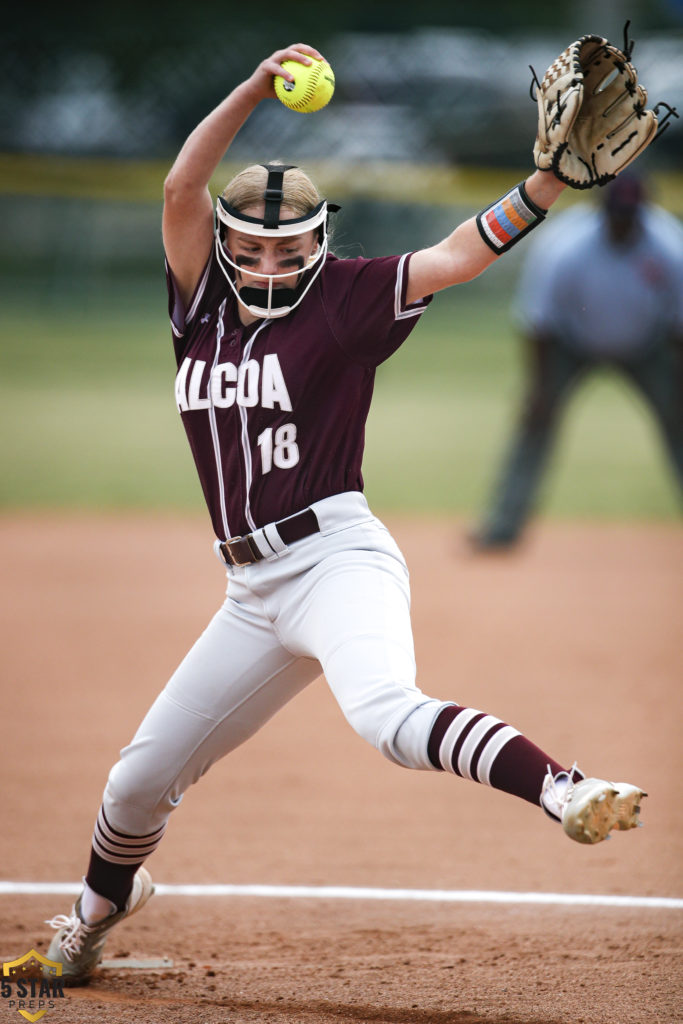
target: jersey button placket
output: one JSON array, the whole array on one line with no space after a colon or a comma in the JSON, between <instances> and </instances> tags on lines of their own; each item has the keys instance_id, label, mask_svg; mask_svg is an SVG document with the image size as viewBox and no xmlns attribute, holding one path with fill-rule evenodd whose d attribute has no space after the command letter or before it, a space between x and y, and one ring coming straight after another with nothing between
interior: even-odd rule
<instances>
[{"instance_id":1,"label":"jersey button placket","mask_svg":"<svg viewBox=\"0 0 683 1024\"><path fill-rule=\"evenodd\" d=\"M247 472L242 446L238 444L238 460L240 464L239 483L240 496L239 501L241 508L245 507L247 500L246 480ZM225 336L230 348L242 347L244 340L244 327L236 327ZM235 422L237 435L241 434L241 415L239 405L236 400L230 411ZM233 354L230 361L235 362L239 368L242 356L241 350L239 355Z\"/></svg>"}]
</instances>

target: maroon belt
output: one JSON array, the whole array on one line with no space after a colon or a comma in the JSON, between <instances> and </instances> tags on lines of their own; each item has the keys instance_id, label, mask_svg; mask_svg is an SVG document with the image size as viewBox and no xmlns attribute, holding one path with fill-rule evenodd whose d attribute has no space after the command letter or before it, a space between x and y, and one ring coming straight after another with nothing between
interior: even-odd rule
<instances>
[{"instance_id":1,"label":"maroon belt","mask_svg":"<svg viewBox=\"0 0 683 1024\"><path fill-rule=\"evenodd\" d=\"M240 567L254 563L263 559L264 557L254 539L254 535L250 534L240 537L232 538L220 544L219 549L223 560L226 564ZM314 510L309 508L300 513L282 520L273 525L284 544L289 545L321 530Z\"/></svg>"}]
</instances>

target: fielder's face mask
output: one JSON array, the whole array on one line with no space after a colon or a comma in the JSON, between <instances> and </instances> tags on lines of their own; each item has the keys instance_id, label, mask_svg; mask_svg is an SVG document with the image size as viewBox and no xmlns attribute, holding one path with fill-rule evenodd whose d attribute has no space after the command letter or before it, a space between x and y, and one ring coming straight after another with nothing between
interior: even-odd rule
<instances>
[{"instance_id":1,"label":"fielder's face mask","mask_svg":"<svg viewBox=\"0 0 683 1024\"><path fill-rule=\"evenodd\" d=\"M218 197L216 211L215 252L220 266L238 300L251 314L260 318L273 318L285 316L301 302L322 268L328 248L327 226L328 212L335 212L339 207L323 200L305 216L292 219L280 219L283 196L282 186L284 173L291 165L263 165L268 173L267 185L264 194L264 215L262 219L247 216L230 205L222 196ZM317 247L305 265L302 257L295 288L275 287L278 281L292 277L296 270L278 274L266 274L249 270L246 262L241 265L235 261L225 243L227 227L260 238L283 239L304 234L317 229ZM268 282L267 287L237 286L236 275L244 271Z\"/></svg>"}]
</instances>

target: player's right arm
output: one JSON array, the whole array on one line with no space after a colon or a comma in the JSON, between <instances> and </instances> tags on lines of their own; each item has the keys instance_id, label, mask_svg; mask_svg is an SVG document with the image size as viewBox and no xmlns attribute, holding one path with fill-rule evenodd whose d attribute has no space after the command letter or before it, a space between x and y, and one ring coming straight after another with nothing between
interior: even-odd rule
<instances>
[{"instance_id":1,"label":"player's right arm","mask_svg":"<svg viewBox=\"0 0 683 1024\"><path fill-rule=\"evenodd\" d=\"M310 56L321 59L321 53L306 44L295 44L277 52L260 63L250 78L239 85L193 130L180 151L164 183L164 204L162 226L164 248L180 296L187 305L193 294L209 255L213 239L213 202L208 186L212 176L239 129L262 99L274 97L273 76L278 74L292 81L292 75L281 67L283 60L295 60L308 65Z\"/></svg>"}]
</instances>

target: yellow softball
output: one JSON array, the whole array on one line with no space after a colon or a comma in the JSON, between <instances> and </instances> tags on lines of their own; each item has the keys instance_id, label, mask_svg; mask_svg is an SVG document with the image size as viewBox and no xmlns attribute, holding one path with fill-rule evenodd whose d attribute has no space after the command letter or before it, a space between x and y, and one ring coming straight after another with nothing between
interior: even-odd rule
<instances>
[{"instance_id":1,"label":"yellow softball","mask_svg":"<svg viewBox=\"0 0 683 1024\"><path fill-rule=\"evenodd\" d=\"M312 64L305 65L293 60L284 61L281 66L294 76L293 83L278 75L274 76L274 86L277 97L286 107L299 112L315 112L325 106L331 99L335 88L335 75L328 62L310 57Z\"/></svg>"}]
</instances>

